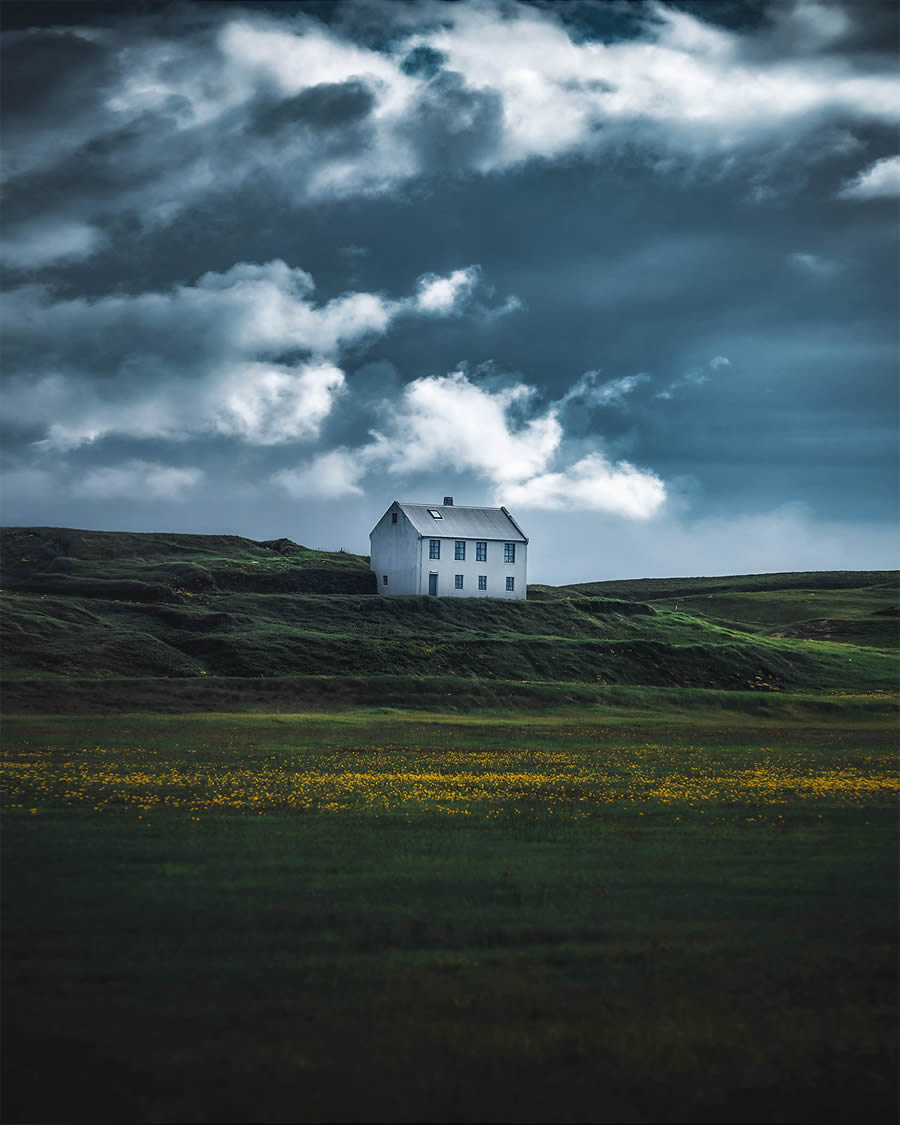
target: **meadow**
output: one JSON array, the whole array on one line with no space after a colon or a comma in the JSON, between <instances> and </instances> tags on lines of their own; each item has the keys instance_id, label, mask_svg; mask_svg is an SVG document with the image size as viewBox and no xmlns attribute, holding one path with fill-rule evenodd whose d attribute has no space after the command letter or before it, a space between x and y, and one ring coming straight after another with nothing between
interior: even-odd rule
<instances>
[{"instance_id":1,"label":"meadow","mask_svg":"<svg viewBox=\"0 0 900 1125\"><path fill-rule=\"evenodd\" d=\"M526 602L377 597L365 557L234 537L15 528L0 533L3 700L3 1120L19 1122L354 1121L892 1122L897 1116L897 790L898 572L827 572L529 586Z\"/></svg>"},{"instance_id":2,"label":"meadow","mask_svg":"<svg viewBox=\"0 0 900 1125\"><path fill-rule=\"evenodd\" d=\"M724 692L718 708L633 707L572 704L528 718L488 710L466 714L369 707L302 714L19 716L3 725L5 1121L801 1121L893 1120L896 1112L897 919L896 714L882 693L835 696L824 714L809 697L777 695L774 708L749 713Z\"/></svg>"}]
</instances>

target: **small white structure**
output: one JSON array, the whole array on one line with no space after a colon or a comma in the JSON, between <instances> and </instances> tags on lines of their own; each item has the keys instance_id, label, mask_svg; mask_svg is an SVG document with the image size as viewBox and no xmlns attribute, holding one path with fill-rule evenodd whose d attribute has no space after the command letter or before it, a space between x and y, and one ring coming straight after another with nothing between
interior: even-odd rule
<instances>
[{"instance_id":1,"label":"small white structure","mask_svg":"<svg viewBox=\"0 0 900 1125\"><path fill-rule=\"evenodd\" d=\"M430 595L444 597L482 597L526 599L527 538L505 507L494 508L454 506L452 497L445 497L442 505L411 504L394 501L370 533L371 568L375 574L379 593L390 595Z\"/></svg>"}]
</instances>

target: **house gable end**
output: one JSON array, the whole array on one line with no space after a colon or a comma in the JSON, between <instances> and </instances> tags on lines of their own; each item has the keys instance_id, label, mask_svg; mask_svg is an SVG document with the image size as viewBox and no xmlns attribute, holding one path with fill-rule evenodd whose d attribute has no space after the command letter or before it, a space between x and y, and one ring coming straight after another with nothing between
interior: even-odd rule
<instances>
[{"instance_id":1,"label":"house gable end","mask_svg":"<svg viewBox=\"0 0 900 1125\"><path fill-rule=\"evenodd\" d=\"M393 501L389 506L383 515L378 521L370 533L370 537L383 528L393 526L392 514L396 513L397 517L397 525L401 522L408 524L415 529L415 525L409 519L401 504L397 501Z\"/></svg>"},{"instance_id":2,"label":"house gable end","mask_svg":"<svg viewBox=\"0 0 900 1125\"><path fill-rule=\"evenodd\" d=\"M500 509L507 518L522 537L523 541L527 544L529 540L516 521L511 515L504 505Z\"/></svg>"}]
</instances>

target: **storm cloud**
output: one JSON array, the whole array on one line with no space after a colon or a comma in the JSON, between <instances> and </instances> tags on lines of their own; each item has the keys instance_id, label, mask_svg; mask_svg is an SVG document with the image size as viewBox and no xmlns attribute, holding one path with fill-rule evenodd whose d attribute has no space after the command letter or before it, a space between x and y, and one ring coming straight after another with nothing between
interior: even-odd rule
<instances>
[{"instance_id":1,"label":"storm cloud","mask_svg":"<svg viewBox=\"0 0 900 1125\"><path fill-rule=\"evenodd\" d=\"M368 530L393 498L510 505L533 538L534 581L701 571L890 565L896 541L898 83L890 6L828 3L649 4L472 2L377 5L352 0L340 5L154 5L135 14L112 5L10 5L2 40L4 225L0 234L4 522L221 531L366 551Z\"/></svg>"}]
</instances>

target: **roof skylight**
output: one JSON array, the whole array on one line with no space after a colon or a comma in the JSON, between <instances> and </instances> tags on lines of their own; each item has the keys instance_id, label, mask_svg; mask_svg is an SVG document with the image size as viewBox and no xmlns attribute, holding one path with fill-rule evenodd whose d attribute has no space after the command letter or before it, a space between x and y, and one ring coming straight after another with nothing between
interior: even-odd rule
<instances>
[{"instance_id":1,"label":"roof skylight","mask_svg":"<svg viewBox=\"0 0 900 1125\"><path fill-rule=\"evenodd\" d=\"M443 519L442 514L438 510L434 509L428 509L430 515L435 519Z\"/></svg>"}]
</instances>

